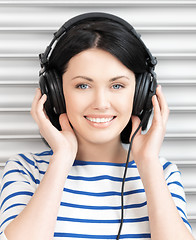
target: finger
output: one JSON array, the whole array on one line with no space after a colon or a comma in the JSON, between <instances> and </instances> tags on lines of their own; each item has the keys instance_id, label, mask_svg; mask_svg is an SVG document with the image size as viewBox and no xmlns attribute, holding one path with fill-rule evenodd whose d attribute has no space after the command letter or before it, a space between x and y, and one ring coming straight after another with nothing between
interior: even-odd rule
<instances>
[{"instance_id":1,"label":"finger","mask_svg":"<svg viewBox=\"0 0 196 240\"><path fill-rule=\"evenodd\" d=\"M66 113L64 113L59 116L59 120L62 131L71 130L71 127Z\"/></svg>"},{"instance_id":2,"label":"finger","mask_svg":"<svg viewBox=\"0 0 196 240\"><path fill-rule=\"evenodd\" d=\"M157 88L156 93L158 100L160 104L161 112L167 112L168 108L168 105L165 97L162 90L161 86L159 85Z\"/></svg>"},{"instance_id":3,"label":"finger","mask_svg":"<svg viewBox=\"0 0 196 240\"><path fill-rule=\"evenodd\" d=\"M167 102L165 97L163 93L160 84L157 89L156 94L158 98L159 106L160 104L160 109L162 117L164 124L166 124L169 116L169 110Z\"/></svg>"},{"instance_id":4,"label":"finger","mask_svg":"<svg viewBox=\"0 0 196 240\"><path fill-rule=\"evenodd\" d=\"M37 104L39 100L41 97L41 90L38 88L36 88L36 90L34 98L32 104L32 108L34 108Z\"/></svg>"},{"instance_id":5,"label":"finger","mask_svg":"<svg viewBox=\"0 0 196 240\"><path fill-rule=\"evenodd\" d=\"M44 110L44 103L45 103L47 99L47 95L45 93L40 99L37 104L37 109L36 111L38 120L41 121L42 121L42 120L47 118L46 115L45 111Z\"/></svg>"},{"instance_id":6,"label":"finger","mask_svg":"<svg viewBox=\"0 0 196 240\"><path fill-rule=\"evenodd\" d=\"M36 112L37 106L38 103L40 98L41 98L41 92L39 88L37 88L36 91L35 95L33 99L33 101L31 107L31 114L33 118L36 122L38 121Z\"/></svg>"},{"instance_id":7,"label":"finger","mask_svg":"<svg viewBox=\"0 0 196 240\"><path fill-rule=\"evenodd\" d=\"M45 103L47 99L47 95L45 93L40 99L37 105L37 107L36 112L38 121L37 123L39 127L40 131L40 132L43 137L46 136L46 132L48 132L49 131L54 133L56 130L56 129L51 122L48 117L46 113L45 112L44 107L44 103Z\"/></svg>"},{"instance_id":8,"label":"finger","mask_svg":"<svg viewBox=\"0 0 196 240\"><path fill-rule=\"evenodd\" d=\"M158 100L157 96L155 94L152 98L152 101L154 112L152 123L152 126L155 122L156 124L158 123L162 123L162 119L160 106Z\"/></svg>"},{"instance_id":9,"label":"finger","mask_svg":"<svg viewBox=\"0 0 196 240\"><path fill-rule=\"evenodd\" d=\"M135 116L132 116L131 120L132 118L132 130L130 138L130 141L132 137L135 132L140 124L141 121L140 121L139 117ZM141 133L142 128L140 128L136 135L140 135Z\"/></svg>"},{"instance_id":10,"label":"finger","mask_svg":"<svg viewBox=\"0 0 196 240\"><path fill-rule=\"evenodd\" d=\"M43 126L48 124L49 120L45 112L44 107L44 103L46 102L47 98L46 94L44 94L44 96L43 94L37 103L35 111L35 116L37 120L38 121L36 121L39 127L40 128L44 127Z\"/></svg>"}]
</instances>

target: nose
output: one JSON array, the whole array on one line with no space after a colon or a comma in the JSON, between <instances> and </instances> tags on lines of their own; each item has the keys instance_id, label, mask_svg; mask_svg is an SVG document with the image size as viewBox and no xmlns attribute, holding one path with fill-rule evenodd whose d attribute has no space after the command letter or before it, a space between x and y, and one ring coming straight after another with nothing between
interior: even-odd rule
<instances>
[{"instance_id":1,"label":"nose","mask_svg":"<svg viewBox=\"0 0 196 240\"><path fill-rule=\"evenodd\" d=\"M106 109L110 108L111 104L110 106L110 100L111 100L109 96L109 92L108 94L104 89L99 89L101 90L98 90L94 93L93 104L92 104L94 109L101 110L108 110Z\"/></svg>"}]
</instances>

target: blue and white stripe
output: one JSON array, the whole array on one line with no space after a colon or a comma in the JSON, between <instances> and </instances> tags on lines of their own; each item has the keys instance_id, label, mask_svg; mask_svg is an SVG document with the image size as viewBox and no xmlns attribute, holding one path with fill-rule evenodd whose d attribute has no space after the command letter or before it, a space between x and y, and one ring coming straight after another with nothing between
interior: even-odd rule
<instances>
[{"instance_id":1,"label":"blue and white stripe","mask_svg":"<svg viewBox=\"0 0 196 240\"><path fill-rule=\"evenodd\" d=\"M59 209L55 231L54 235L54 239L116 239L120 221L121 211L121 203L120 199L122 178L125 164L94 162L88 162L76 160L69 174L64 187L61 203ZM0 212L0 239L6 239L3 233L5 228L24 208L29 201L43 177L47 169L52 151L46 151L41 153L35 154L26 153L17 155L9 159L5 167L1 183ZM135 162L130 161L128 168L124 194L125 215L123 228L122 230L121 239L150 239L150 233L146 197L143 185L138 172ZM190 227L187 219L186 208L186 202L182 183L180 173L175 165L162 158L160 158L164 170L165 178L180 215L189 229Z\"/></svg>"}]
</instances>

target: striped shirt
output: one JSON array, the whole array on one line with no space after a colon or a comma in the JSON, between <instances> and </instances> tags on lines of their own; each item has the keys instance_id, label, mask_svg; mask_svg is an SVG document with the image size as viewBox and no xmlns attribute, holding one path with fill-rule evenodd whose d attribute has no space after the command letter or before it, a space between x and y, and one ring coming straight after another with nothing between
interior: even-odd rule
<instances>
[{"instance_id":1,"label":"striped shirt","mask_svg":"<svg viewBox=\"0 0 196 240\"><path fill-rule=\"evenodd\" d=\"M54 235L54 239L69 239L73 240L86 239L116 239L119 227L121 215L121 187L125 164L118 163L98 162L90 162L75 160L64 186L62 197L58 213ZM5 166L1 182L0 209L0 239L5 240L4 230L9 223L23 210L36 190L46 171L53 151L47 151L37 154L28 153L24 154L19 154L9 159ZM127 177L126 177L124 193L124 204L125 210L123 227L121 234L121 239L151 239L146 197L143 185L138 172L135 162L131 161L128 166ZM175 164L167 161L163 158L159 158L163 168L165 178L173 199L184 222L189 229L191 228L187 220L185 195L181 180L180 173Z\"/></svg>"}]
</instances>

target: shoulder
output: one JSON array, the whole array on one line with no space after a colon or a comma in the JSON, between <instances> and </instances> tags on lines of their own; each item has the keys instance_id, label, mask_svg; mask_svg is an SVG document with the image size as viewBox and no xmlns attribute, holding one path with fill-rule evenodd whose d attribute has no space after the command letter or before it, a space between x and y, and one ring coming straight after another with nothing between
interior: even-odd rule
<instances>
[{"instance_id":1,"label":"shoulder","mask_svg":"<svg viewBox=\"0 0 196 240\"><path fill-rule=\"evenodd\" d=\"M11 156L8 160L6 164L6 165L10 163L16 163L20 165L22 165L28 168L35 168L37 166L44 164L48 164L51 156L53 154L51 149L51 151L46 151L39 153L34 153L28 152L24 153L20 153L16 155Z\"/></svg>"},{"instance_id":2,"label":"shoulder","mask_svg":"<svg viewBox=\"0 0 196 240\"><path fill-rule=\"evenodd\" d=\"M170 177L171 174L175 174L179 175L181 174L176 164L171 162L172 161L169 161L165 158L164 157L160 157L159 160L163 168L164 173L166 180L169 176Z\"/></svg>"},{"instance_id":3,"label":"shoulder","mask_svg":"<svg viewBox=\"0 0 196 240\"><path fill-rule=\"evenodd\" d=\"M160 162L162 163L165 179L169 190L180 215L185 224L190 231L191 233L191 227L188 221L187 214L187 205L186 198L184 190L183 182L182 180L181 173L178 168L177 165L169 161L168 161L164 158L160 158Z\"/></svg>"},{"instance_id":4,"label":"shoulder","mask_svg":"<svg viewBox=\"0 0 196 240\"><path fill-rule=\"evenodd\" d=\"M51 155L53 154L52 151L43 151L45 152L37 153L32 153L28 152L24 153L20 153L16 155L11 156L6 163L3 173L3 178L10 178L10 177L18 179L22 176L26 178L28 178L36 182L35 178L36 179L41 179L42 177L45 173L47 169Z\"/></svg>"},{"instance_id":5,"label":"shoulder","mask_svg":"<svg viewBox=\"0 0 196 240\"><path fill-rule=\"evenodd\" d=\"M169 161L168 161L164 158L160 158L160 161L163 167L163 171L166 182L170 190L171 194L177 193L181 195L183 198L184 203L185 201L185 195L184 190L183 183L181 175L181 173L178 168L177 165Z\"/></svg>"}]
</instances>

